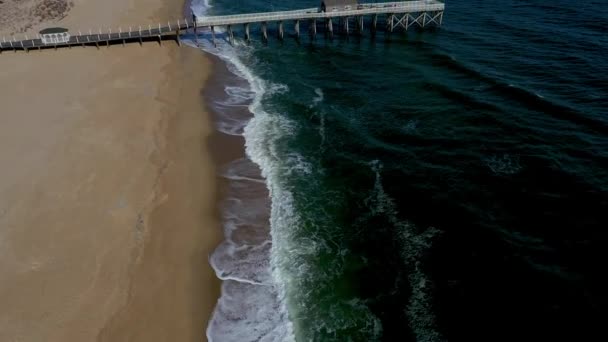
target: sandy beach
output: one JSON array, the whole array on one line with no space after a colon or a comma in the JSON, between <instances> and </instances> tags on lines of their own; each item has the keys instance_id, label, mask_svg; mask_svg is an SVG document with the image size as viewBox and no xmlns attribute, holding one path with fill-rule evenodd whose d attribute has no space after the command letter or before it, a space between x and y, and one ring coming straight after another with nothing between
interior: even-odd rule
<instances>
[{"instance_id":1,"label":"sandy beach","mask_svg":"<svg viewBox=\"0 0 608 342\"><path fill-rule=\"evenodd\" d=\"M199 51L164 41L162 46L152 43L96 49L92 47L0 54L0 277L0 341L204 341L207 321L219 294L219 283L208 263L208 255L221 239L216 210L217 185L214 167L207 143L212 133L212 125L202 103L201 90L211 66ZM182 16L183 0L76 0L64 14L26 26L7 23L7 17L0 18L0 36L20 32L33 35L44 26L62 26L74 31L98 27L121 27L173 20ZM7 10L12 1L5 0L0 10Z\"/></svg>"}]
</instances>

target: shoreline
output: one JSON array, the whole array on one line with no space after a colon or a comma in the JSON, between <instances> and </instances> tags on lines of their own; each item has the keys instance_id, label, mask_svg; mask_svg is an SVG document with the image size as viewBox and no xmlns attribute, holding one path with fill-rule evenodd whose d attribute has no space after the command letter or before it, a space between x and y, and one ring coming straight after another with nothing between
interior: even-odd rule
<instances>
[{"instance_id":1,"label":"shoreline","mask_svg":"<svg viewBox=\"0 0 608 342\"><path fill-rule=\"evenodd\" d=\"M198 341L204 338L208 319L219 295L219 282L207 259L222 238L218 220L218 183L209 143L215 128L202 96L212 67L205 54L195 48L164 44L161 48L150 42L141 46L78 49L0 55L0 66L9 65L2 90L5 110L0 129L0 161L8 167L2 170L0 181L0 299L8 307L0 315L0 340L64 341L68 340L147 341L181 340ZM149 0L117 1L111 4L79 0L59 24L73 30L91 22L122 24L170 19L183 13L184 3L172 7L171 1Z\"/></svg>"},{"instance_id":2,"label":"shoreline","mask_svg":"<svg viewBox=\"0 0 608 342\"><path fill-rule=\"evenodd\" d=\"M208 338L218 341L256 341L260 339L292 340L292 327L275 281L271 261L272 238L270 228L272 202L267 181L262 175L262 169L250 154L261 147L258 134L246 133L246 127L259 124L260 99L266 92L264 81L256 78L251 69L244 65L232 48L226 45L226 50L221 46L217 47L205 46L215 70L210 80L212 85L206 89L206 100L217 127L215 146L222 146L222 152L217 160L221 189L221 209L224 239L211 256L211 263L222 282L222 293L207 329Z\"/></svg>"},{"instance_id":3,"label":"shoreline","mask_svg":"<svg viewBox=\"0 0 608 342\"><path fill-rule=\"evenodd\" d=\"M216 310L221 311L220 307L222 302L221 296L225 294L225 280L221 279L221 271L214 266L212 260L215 255L229 239L227 230L229 211L227 207L231 199L229 195L234 195L231 190L231 186L232 180L224 176L223 172L230 168L232 162L240 159L247 158L245 151L245 138L241 135L229 135L215 128L209 140L209 144L211 155L218 170L217 174L218 186L218 203L222 230L222 238L217 247L210 256L209 262L214 269L214 273L222 289L218 294L217 299L217 307L212 308L212 312L207 323L206 330L206 337L208 341L214 337L212 331L212 325L216 314ZM226 63L216 56L207 52L205 52L207 58L212 65L213 73L209 76L208 81L209 86L205 88L204 102L208 104L207 109L211 119L215 122L221 120L222 113L211 105L212 101L216 100L221 97L226 96L224 88L229 74ZM222 342L219 336L215 336L217 342Z\"/></svg>"}]
</instances>

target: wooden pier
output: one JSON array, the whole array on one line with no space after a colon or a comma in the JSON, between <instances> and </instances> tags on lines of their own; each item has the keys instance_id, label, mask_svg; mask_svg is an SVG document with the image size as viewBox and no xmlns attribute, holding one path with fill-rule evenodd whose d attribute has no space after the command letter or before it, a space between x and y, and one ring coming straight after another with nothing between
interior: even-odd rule
<instances>
[{"instance_id":1,"label":"wooden pier","mask_svg":"<svg viewBox=\"0 0 608 342\"><path fill-rule=\"evenodd\" d=\"M111 29L104 30L98 29L97 31L91 30L83 33L79 31L76 35L72 34L66 42L44 43L41 37L30 39L25 35L23 40L18 40L14 37L7 38L3 37L0 41L0 53L4 50L22 50L26 51L37 49L60 48L78 46L95 46L98 48L101 46L108 46L111 44L124 44L137 42L141 44L145 41L156 41L160 43L168 38L175 39L179 44L180 34L189 29L194 29L195 21L184 19L173 23L169 22L165 26L158 24L154 26L149 25L144 27L139 26L134 28L130 27L124 30L120 28L114 31Z\"/></svg>"},{"instance_id":2,"label":"wooden pier","mask_svg":"<svg viewBox=\"0 0 608 342\"><path fill-rule=\"evenodd\" d=\"M306 26L310 39L314 40L318 32L323 32L331 39L336 33L345 35L356 34L362 35L367 29L373 35L380 30L390 33L398 29L407 30L413 26L423 28L431 25L441 26L445 4L436 0L420 0L413 1L367 3L328 8L322 3L322 7L318 7L298 10L230 15L197 17L152 25L113 29L71 32L69 38L62 41L50 42L39 35L32 38L3 37L0 41L0 52L10 50L16 51L21 50L25 51L45 49L53 49L78 46L108 46L116 44L139 43L155 41L161 44L163 40L174 39L179 45L181 35L191 30L195 42L198 42L199 35L203 30L206 38L216 44L216 29L220 27L225 28L226 38L230 43L234 42L234 28L242 27L244 40L250 40L252 25L258 25L263 40L267 42L269 24L275 27L278 39L284 39L287 22L294 29L288 33L299 39L302 26Z\"/></svg>"}]
</instances>

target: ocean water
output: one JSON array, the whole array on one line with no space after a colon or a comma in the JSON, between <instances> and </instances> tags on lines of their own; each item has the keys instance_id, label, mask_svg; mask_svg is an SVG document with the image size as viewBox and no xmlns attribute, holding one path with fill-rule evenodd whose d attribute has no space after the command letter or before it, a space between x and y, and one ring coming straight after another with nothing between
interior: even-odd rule
<instances>
[{"instance_id":1,"label":"ocean water","mask_svg":"<svg viewBox=\"0 0 608 342\"><path fill-rule=\"evenodd\" d=\"M206 333L211 341L598 341L606 339L607 282L604 275L608 251L608 4L604 1L448 0L442 27L376 36L324 38L322 32L312 45L305 34L298 43L291 37L280 43L271 27L269 44L263 44L256 27L250 45L242 41L242 31L233 48L219 32L217 48L210 43L208 33L203 32L202 49L226 62L227 73L214 86L222 91L209 101L217 116L217 129L227 135L245 136L247 156L226 165L221 175L231 181L223 208L226 239L210 259L223 284L222 294ZM309 1L194 0L192 7L197 15L305 8L318 5Z\"/></svg>"}]
</instances>

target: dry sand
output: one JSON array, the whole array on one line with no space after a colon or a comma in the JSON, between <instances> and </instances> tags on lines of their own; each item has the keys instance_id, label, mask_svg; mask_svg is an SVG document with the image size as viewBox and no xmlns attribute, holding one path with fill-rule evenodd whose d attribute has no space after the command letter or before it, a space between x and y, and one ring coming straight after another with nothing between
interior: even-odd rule
<instances>
[{"instance_id":1,"label":"dry sand","mask_svg":"<svg viewBox=\"0 0 608 342\"><path fill-rule=\"evenodd\" d=\"M221 237L215 208L216 180L207 142L212 130L208 115L203 112L200 92L211 64L197 50L163 42L162 48L153 43L96 49L92 47L0 54L0 341L203 341L207 321L219 292L219 283L208 263L208 256ZM183 0L74 0L75 5L58 25L75 30L96 26L124 26L176 19L182 12Z\"/></svg>"}]
</instances>

